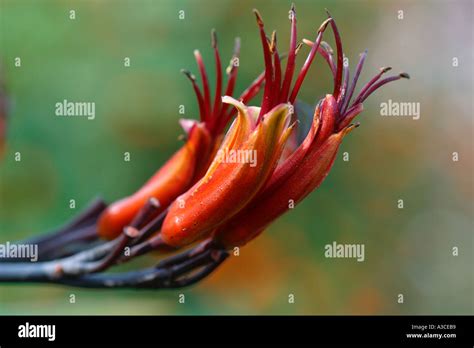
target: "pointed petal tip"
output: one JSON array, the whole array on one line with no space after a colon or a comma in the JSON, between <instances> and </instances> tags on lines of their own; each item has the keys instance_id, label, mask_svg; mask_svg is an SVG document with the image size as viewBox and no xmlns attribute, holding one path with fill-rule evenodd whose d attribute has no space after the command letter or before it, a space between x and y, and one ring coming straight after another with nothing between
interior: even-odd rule
<instances>
[{"instance_id":1,"label":"pointed petal tip","mask_svg":"<svg viewBox=\"0 0 474 348\"><path fill-rule=\"evenodd\" d=\"M254 13L256 17L257 23L260 27L263 27L264 25L262 17L258 10L254 8L253 10L253 14Z\"/></svg>"},{"instance_id":2,"label":"pointed petal tip","mask_svg":"<svg viewBox=\"0 0 474 348\"><path fill-rule=\"evenodd\" d=\"M185 69L181 69L180 72L187 76L190 80L195 81L196 79L196 78L190 71Z\"/></svg>"},{"instance_id":3,"label":"pointed petal tip","mask_svg":"<svg viewBox=\"0 0 474 348\"><path fill-rule=\"evenodd\" d=\"M222 103L228 104L233 106L237 108L240 111L244 111L248 108L247 107L245 104L238 100L230 96L222 96L221 101L222 99Z\"/></svg>"},{"instance_id":4,"label":"pointed petal tip","mask_svg":"<svg viewBox=\"0 0 474 348\"><path fill-rule=\"evenodd\" d=\"M407 73L403 72L398 75L402 78L410 79L410 75Z\"/></svg>"},{"instance_id":5,"label":"pointed petal tip","mask_svg":"<svg viewBox=\"0 0 474 348\"><path fill-rule=\"evenodd\" d=\"M267 114L278 112L280 112L286 109L288 112L289 113L292 107L292 104L290 103L281 103L273 107L269 112L268 110Z\"/></svg>"},{"instance_id":6,"label":"pointed petal tip","mask_svg":"<svg viewBox=\"0 0 474 348\"><path fill-rule=\"evenodd\" d=\"M217 34L215 29L213 28L211 31L211 44L214 49L217 48Z\"/></svg>"},{"instance_id":7,"label":"pointed petal tip","mask_svg":"<svg viewBox=\"0 0 474 348\"><path fill-rule=\"evenodd\" d=\"M293 2L292 4L289 11L289 18L290 22L292 22L296 20L296 14L295 5Z\"/></svg>"},{"instance_id":8,"label":"pointed petal tip","mask_svg":"<svg viewBox=\"0 0 474 348\"><path fill-rule=\"evenodd\" d=\"M241 102L234 98L230 96L224 95L226 96L222 96L221 99L223 103L231 104L234 103L238 103L242 104Z\"/></svg>"},{"instance_id":9,"label":"pointed petal tip","mask_svg":"<svg viewBox=\"0 0 474 348\"><path fill-rule=\"evenodd\" d=\"M333 21L333 18L331 17L327 19L321 24L321 25L318 30L318 32L320 32L324 31L329 23Z\"/></svg>"}]
</instances>

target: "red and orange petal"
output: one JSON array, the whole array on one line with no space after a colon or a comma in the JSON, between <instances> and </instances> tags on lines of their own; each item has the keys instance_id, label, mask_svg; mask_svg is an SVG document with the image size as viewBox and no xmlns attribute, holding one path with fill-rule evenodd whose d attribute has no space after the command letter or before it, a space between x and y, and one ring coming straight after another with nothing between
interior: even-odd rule
<instances>
[{"instance_id":1,"label":"red and orange petal","mask_svg":"<svg viewBox=\"0 0 474 348\"><path fill-rule=\"evenodd\" d=\"M270 223L288 210L289 210L291 200L296 204L302 200L311 192L319 186L328 174L333 164L340 144L343 138L354 126L350 126L338 133L332 135L319 147L314 151L308 153L298 165L296 170L283 182L271 191L267 191L256 197L252 203L227 223L219 228L214 237L219 244L226 248L231 248L237 246L242 246L260 234Z\"/></svg>"},{"instance_id":2,"label":"red and orange petal","mask_svg":"<svg viewBox=\"0 0 474 348\"><path fill-rule=\"evenodd\" d=\"M195 171L198 170L199 164L207 161L207 157L210 152L211 138L208 132L202 123L196 123L189 129L189 137L186 143L167 161L163 167L145 183L145 185L132 195L111 204L101 215L98 222L98 232L100 236L108 239L112 239L119 235L151 197L157 198L162 208L158 210L155 215L157 215L167 207L178 196L184 192L191 186Z\"/></svg>"},{"instance_id":3,"label":"red and orange petal","mask_svg":"<svg viewBox=\"0 0 474 348\"><path fill-rule=\"evenodd\" d=\"M248 108L237 100L225 99L226 102L230 102L239 109L238 123L230 131L231 136L223 142L234 150L250 152L254 150L257 154L257 160L254 166L249 163L235 163L216 159L204 177L187 192L179 197L171 206L162 227L161 235L165 243L176 247L186 245L207 235L218 226L228 220L246 205L255 195L270 176L275 167L289 133L288 127L289 113L289 105L285 104L279 105L266 114L262 121L243 139L239 135L247 133L256 109Z\"/></svg>"}]
</instances>

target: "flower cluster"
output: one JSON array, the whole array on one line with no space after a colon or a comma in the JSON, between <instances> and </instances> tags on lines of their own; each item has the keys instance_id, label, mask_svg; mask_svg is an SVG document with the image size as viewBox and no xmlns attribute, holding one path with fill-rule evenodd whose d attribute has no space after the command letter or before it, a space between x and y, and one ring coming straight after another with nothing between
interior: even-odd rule
<instances>
[{"instance_id":1,"label":"flower cluster","mask_svg":"<svg viewBox=\"0 0 474 348\"><path fill-rule=\"evenodd\" d=\"M353 78L349 82L349 66L343 64L344 57L340 35L334 19L330 16L320 27L314 41L303 40L311 49L293 84L293 78L296 68L296 56L301 47L297 42L296 15L294 7L290 10L291 34L286 70L282 74L281 61L277 47L276 32L269 39L265 32L263 19L255 10L261 40L265 65L265 85L262 103L259 107L252 107L226 96L222 98L223 102L231 104L239 111L238 116L224 139L221 149L250 149L258 151L258 163L254 168L245 163L224 163L213 160L207 172L199 181L172 204L160 231L164 244L181 247L210 235L216 243L226 248L243 245L258 235L274 220L288 210L291 205L298 203L322 183L333 165L341 141L356 125L351 124L352 120L362 112L365 99L382 85L409 76L405 73L383 79L379 79L390 69L384 68L362 88L357 96L353 96L367 53L362 53ZM282 156L284 146L295 125L294 105L300 88L317 53L326 60L334 77L334 88L332 93L325 96L315 107L311 127L304 141L289 155ZM322 41L323 34L330 24L333 31L336 44L336 58L329 44Z\"/></svg>"},{"instance_id":2,"label":"flower cluster","mask_svg":"<svg viewBox=\"0 0 474 348\"><path fill-rule=\"evenodd\" d=\"M108 205L98 202L62 229L52 234L31 240L40 246L40 263L35 265L20 263L3 263L0 269L0 281L41 281L88 287L176 288L192 284L206 277L226 259L230 248L244 245L259 235L266 227L317 188L330 172L343 138L358 125L353 123L354 118L362 112L364 100L383 85L409 76L405 73L383 78L390 68L383 68L356 93L356 88L367 54L362 52L351 80L349 66L345 64L341 38L335 20L329 15L319 28L313 41L305 39L298 43L295 6L290 11L290 40L285 70L278 49L276 32L267 37L261 15L255 10L259 34L263 50L265 71L236 99L232 98L237 74L240 40L236 40L235 52L227 69L227 85L224 91L222 69L215 31L211 34L216 68L216 86L212 99L206 71L200 52L194 51L202 82L202 89L189 71L183 71L190 81L195 92L200 112L200 121L180 120L187 137L185 143L135 194ZM312 112L311 126L300 144L294 141L299 118L295 107L298 94L317 54L324 59L332 73L334 84L332 91L319 101ZM186 249L178 254L166 257L152 268L120 273L107 274L101 273L111 267L152 251ZM309 46L309 53L301 68L297 69L296 59L304 44ZM333 30L336 52L322 38L329 27ZM264 84L262 100L260 106L248 106L249 102L259 91ZM99 238L112 239L112 241L96 243ZM195 247L188 247L198 241L203 241ZM2 129L0 111L0 139Z\"/></svg>"},{"instance_id":3,"label":"flower cluster","mask_svg":"<svg viewBox=\"0 0 474 348\"><path fill-rule=\"evenodd\" d=\"M151 197L158 200L160 207L150 218L156 216L167 208L178 196L184 192L205 173L221 142L224 130L235 112L221 101L222 89L222 65L217 43L216 31L212 31L211 36L212 46L214 51L216 70L216 84L214 102L212 103L207 73L200 53L197 49L194 53L202 81L203 91L198 87L195 76L186 70L182 70L192 84L198 102L200 115L200 122L192 119L181 119L180 123L186 134L186 142L139 190L132 195L111 204L102 214L98 223L98 232L100 236L109 239L113 239L122 233L123 229L131 223L134 217ZM237 76L238 66L237 62L240 50L240 38L235 41L234 53L227 69L227 84L224 95L233 95ZM259 76L241 95L240 99L244 102L248 102L258 93L263 82L263 76Z\"/></svg>"}]
</instances>

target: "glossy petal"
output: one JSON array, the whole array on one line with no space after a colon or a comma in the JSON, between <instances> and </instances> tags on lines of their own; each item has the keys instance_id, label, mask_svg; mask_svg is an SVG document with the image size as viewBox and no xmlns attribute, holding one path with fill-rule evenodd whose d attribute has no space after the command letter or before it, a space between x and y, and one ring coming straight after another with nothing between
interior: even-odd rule
<instances>
[{"instance_id":1,"label":"glossy petal","mask_svg":"<svg viewBox=\"0 0 474 348\"><path fill-rule=\"evenodd\" d=\"M215 236L216 241L227 248L243 245L257 236L273 221L289 209L290 200L297 204L311 192L319 186L328 174L333 164L340 144L343 138L354 126L348 127L337 133L328 136L329 132L324 130L324 119L329 128L334 126L333 120L337 114L335 99L331 96L327 96L321 107L322 112L315 112L314 125L303 143L292 158L282 166L277 180L273 180L278 171L273 174L271 182L249 205L226 224L220 227ZM321 113L321 126L317 116Z\"/></svg>"},{"instance_id":2,"label":"glossy petal","mask_svg":"<svg viewBox=\"0 0 474 348\"><path fill-rule=\"evenodd\" d=\"M273 172L285 142L288 136L289 104L280 104L265 115L263 121L258 124L243 141L239 135L246 133L250 123L257 109L249 108L235 100L225 99L239 109L238 121L230 131L229 138L224 141L226 147L246 153L257 153L256 163L224 161L217 156L206 175L187 192L179 197L171 206L163 225L161 232L163 240L168 244L176 247L186 245L207 235L219 225L229 219L244 207L255 195Z\"/></svg>"},{"instance_id":3,"label":"glossy petal","mask_svg":"<svg viewBox=\"0 0 474 348\"><path fill-rule=\"evenodd\" d=\"M102 214L98 223L98 232L100 236L109 239L113 238L120 234L125 226L127 226L149 198L154 197L158 199L162 208L155 213L158 214L182 193L191 186L194 175L199 163L205 162L210 151L211 139L209 133L202 123L195 123L189 130L189 137L184 146L181 147L139 190L132 195L111 204Z\"/></svg>"}]
</instances>

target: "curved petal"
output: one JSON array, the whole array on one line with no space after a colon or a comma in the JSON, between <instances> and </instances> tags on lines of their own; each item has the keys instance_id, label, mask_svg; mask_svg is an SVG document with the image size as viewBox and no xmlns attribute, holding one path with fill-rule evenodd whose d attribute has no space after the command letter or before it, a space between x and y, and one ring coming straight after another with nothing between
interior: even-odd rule
<instances>
[{"instance_id":1,"label":"curved petal","mask_svg":"<svg viewBox=\"0 0 474 348\"><path fill-rule=\"evenodd\" d=\"M181 246L189 244L206 235L237 213L255 196L274 170L278 157L276 153L281 153L281 142L288 126L289 105L281 104L266 114L264 120L258 124L241 146L232 149L244 154L255 154L256 160L254 164L248 161L217 160L212 172L208 174L172 204L166 217L161 230L161 236L168 245ZM241 107L240 113L246 113L245 109Z\"/></svg>"},{"instance_id":2,"label":"curved petal","mask_svg":"<svg viewBox=\"0 0 474 348\"><path fill-rule=\"evenodd\" d=\"M311 192L319 186L328 174L333 164L340 144L343 138L353 127L351 126L338 133L332 135L315 151L309 152L299 164L295 171L280 185L273 190L259 196L247 207L224 225L219 228L214 237L217 242L226 248L230 248L243 245L257 236L265 229L267 225L284 213L289 210L289 204L291 200L296 204L302 200Z\"/></svg>"},{"instance_id":3,"label":"curved petal","mask_svg":"<svg viewBox=\"0 0 474 348\"><path fill-rule=\"evenodd\" d=\"M102 214L99 219L98 226L98 232L100 236L108 239L114 238L122 232L123 228L129 224L137 213L146 203L151 197L158 199L162 208L154 214L157 215L181 194L187 190L191 185L198 164L204 162L209 150L211 143L211 139L209 133L202 123L197 123L190 129L189 138L185 144L136 192L132 195L115 202L108 207Z\"/></svg>"}]
</instances>

